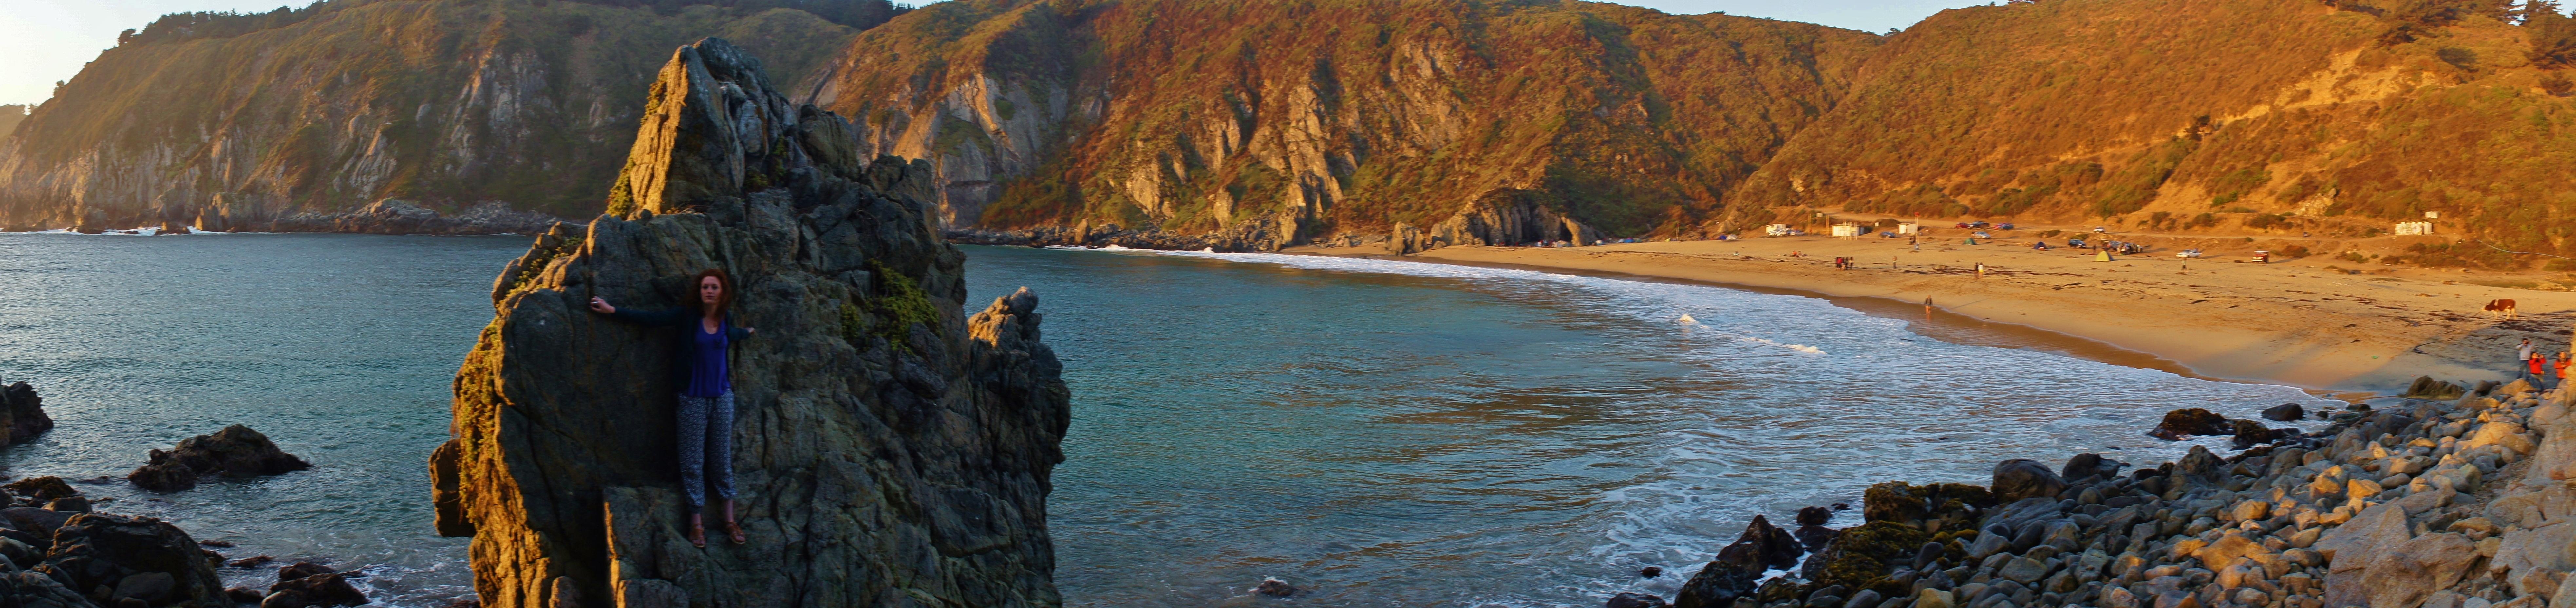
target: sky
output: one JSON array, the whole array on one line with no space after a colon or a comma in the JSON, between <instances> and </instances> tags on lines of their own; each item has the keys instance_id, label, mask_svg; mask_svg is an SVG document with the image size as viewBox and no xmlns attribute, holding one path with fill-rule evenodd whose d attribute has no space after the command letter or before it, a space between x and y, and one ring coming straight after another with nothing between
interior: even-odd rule
<instances>
[{"instance_id":1,"label":"sky","mask_svg":"<svg viewBox=\"0 0 2576 608\"><path fill-rule=\"evenodd\" d=\"M140 28L162 14L197 11L267 12L287 3L302 8L309 0L10 0L0 10L0 56L11 60L0 63L0 103L34 103L50 97L54 82L68 80L101 51L113 46L119 31ZM1649 7L1678 15L1714 12L1808 22L1874 32L1906 27L1945 8L1983 4L1990 0L1624 0L1619 3Z\"/></svg>"}]
</instances>

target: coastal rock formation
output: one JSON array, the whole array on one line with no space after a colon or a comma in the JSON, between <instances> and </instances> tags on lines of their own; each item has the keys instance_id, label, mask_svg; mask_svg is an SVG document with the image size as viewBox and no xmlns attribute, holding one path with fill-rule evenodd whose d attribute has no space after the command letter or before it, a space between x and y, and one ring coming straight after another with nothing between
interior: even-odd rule
<instances>
[{"instance_id":1,"label":"coastal rock formation","mask_svg":"<svg viewBox=\"0 0 2576 608\"><path fill-rule=\"evenodd\" d=\"M2201 408L2182 408L2168 412L2157 426L2149 435L2168 440L2197 435L2235 435L2235 428L2227 418Z\"/></svg>"},{"instance_id":2,"label":"coastal rock formation","mask_svg":"<svg viewBox=\"0 0 2576 608\"><path fill-rule=\"evenodd\" d=\"M308 469L312 465L295 456L284 452L265 436L243 425L233 424L211 435L201 435L182 440L171 450L152 450L147 464L128 474L127 479L138 487L159 492L173 492L193 489L200 475L215 474L237 478L258 477Z\"/></svg>"},{"instance_id":3,"label":"coastal rock formation","mask_svg":"<svg viewBox=\"0 0 2576 608\"><path fill-rule=\"evenodd\" d=\"M53 428L54 423L42 408L42 400L30 385L22 381L0 388L0 447L23 443Z\"/></svg>"},{"instance_id":4,"label":"coastal rock formation","mask_svg":"<svg viewBox=\"0 0 2576 608\"><path fill-rule=\"evenodd\" d=\"M300 562L279 569L279 580L270 586L267 593L258 602L262 608L324 606L359 606L369 603L365 595L347 581L348 575L317 564Z\"/></svg>"},{"instance_id":5,"label":"coastal rock formation","mask_svg":"<svg viewBox=\"0 0 2576 608\"><path fill-rule=\"evenodd\" d=\"M2285 403L2264 410L2261 415L2265 420L2280 421L2297 421L2306 418L2306 410L2297 403Z\"/></svg>"},{"instance_id":6,"label":"coastal rock formation","mask_svg":"<svg viewBox=\"0 0 2576 608\"><path fill-rule=\"evenodd\" d=\"M770 56L774 68L792 79L821 67L855 34L903 11L884 0L739 0L658 4L617 0L529 2L333 0L276 12L174 14L125 36L59 87L0 144L0 228L111 230L170 225L199 229L461 234L542 231L556 218L597 214L642 109L645 92L664 50L703 36L726 35Z\"/></svg>"},{"instance_id":7,"label":"coastal rock formation","mask_svg":"<svg viewBox=\"0 0 2576 608\"><path fill-rule=\"evenodd\" d=\"M720 39L678 48L661 71L626 170L611 187L613 216L548 230L495 280L495 315L456 377L452 435L430 458L439 531L470 537L475 586L485 606L768 607L829 606L1058 606L1045 500L1071 410L1059 365L1039 334L1038 298L1024 288L965 318L961 252L942 241L928 214L934 179L929 164L868 156L852 145L851 125L838 116L788 101L749 54ZM747 545L733 546L716 537L704 550L687 543L673 446L672 345L664 333L619 323L584 309L592 296L630 307L684 302L690 275L707 268L726 269L740 284L731 319L758 332L734 346L735 468Z\"/></svg>"},{"instance_id":8,"label":"coastal rock formation","mask_svg":"<svg viewBox=\"0 0 2576 608\"><path fill-rule=\"evenodd\" d=\"M2576 389L2537 390L2528 384L2484 385L2453 400L2407 400L2393 408L2336 412L2320 434L2221 456L2197 445L2182 459L2120 475L2076 476L2057 492L1979 506L1956 501L1966 518L1924 518L1932 494L1974 494L1891 481L1869 488L1868 522L1843 532L1796 577L1778 577L1755 584L1734 564L1712 563L1685 587L1675 604L1703 606L1694 590L1702 579L1722 581L1711 595L1733 599L1753 587L1751 604L1769 608L2096 606L2111 608L2235 607L2250 608L2556 606L2576 601L2576 532L2559 520L2576 511L2576 491L2566 483L2576 472ZM2099 457L2077 456L2066 468L2101 470Z\"/></svg>"},{"instance_id":9,"label":"coastal rock formation","mask_svg":"<svg viewBox=\"0 0 2576 608\"><path fill-rule=\"evenodd\" d=\"M1746 570L1756 572L1793 567L1806 550L1800 539L1787 530L1770 524L1764 516L1757 515L1737 541L1721 549L1716 561L1734 564Z\"/></svg>"},{"instance_id":10,"label":"coastal rock formation","mask_svg":"<svg viewBox=\"0 0 2576 608\"><path fill-rule=\"evenodd\" d=\"M210 607L231 605L215 569L219 557L209 555L186 532L154 518L84 513L72 518L55 533L53 548L47 552L44 563L33 568L73 590L87 590L85 598L102 606L123 606L127 598L139 600L146 606L189 605Z\"/></svg>"}]
</instances>

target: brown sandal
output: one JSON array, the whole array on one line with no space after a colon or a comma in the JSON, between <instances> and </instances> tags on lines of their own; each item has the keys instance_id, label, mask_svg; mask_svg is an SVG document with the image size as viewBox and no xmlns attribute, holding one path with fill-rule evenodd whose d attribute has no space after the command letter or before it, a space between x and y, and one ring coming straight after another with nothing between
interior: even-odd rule
<instances>
[{"instance_id":1,"label":"brown sandal","mask_svg":"<svg viewBox=\"0 0 2576 608\"><path fill-rule=\"evenodd\" d=\"M740 545L747 543L747 537L737 522L728 520L725 523L730 541L734 544Z\"/></svg>"},{"instance_id":2,"label":"brown sandal","mask_svg":"<svg viewBox=\"0 0 2576 608\"><path fill-rule=\"evenodd\" d=\"M696 548L703 548L706 546L705 537L705 528L702 519L693 518L689 534L689 540Z\"/></svg>"}]
</instances>

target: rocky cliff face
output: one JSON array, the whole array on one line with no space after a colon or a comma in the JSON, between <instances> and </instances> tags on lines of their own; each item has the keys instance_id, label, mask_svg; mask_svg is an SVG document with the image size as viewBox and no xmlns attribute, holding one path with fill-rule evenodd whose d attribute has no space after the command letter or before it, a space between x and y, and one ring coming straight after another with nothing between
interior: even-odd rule
<instances>
[{"instance_id":1,"label":"rocky cliff face","mask_svg":"<svg viewBox=\"0 0 2576 608\"><path fill-rule=\"evenodd\" d=\"M1119 2L951 2L931 5L859 36L843 60L811 85L818 104L855 118L864 150L930 160L938 173L939 218L952 229L1046 229L996 237L1040 242L1133 239L1202 243L1222 249L1267 249L1342 233L1385 234L1401 223L1469 242L1528 242L1592 230L1638 234L1709 209L1789 137L1836 104L1848 85L1845 66L1877 42L1870 34L1804 24L1718 15L1676 16L1633 7L1579 2L1495 3L1442 0L1322 4L1150 0Z\"/></svg>"},{"instance_id":2,"label":"rocky cliff face","mask_svg":"<svg viewBox=\"0 0 2576 608\"><path fill-rule=\"evenodd\" d=\"M476 233L541 231L558 217L579 218L598 213L662 51L706 35L728 36L774 59L773 67L792 77L840 48L857 30L795 9L748 10L699 5L667 10L576 1L538 2L332 0L299 10L244 16L174 15L101 55L0 142L0 229L125 228L171 224L214 230ZM819 10L879 0L834 0L804 3Z\"/></svg>"},{"instance_id":3,"label":"rocky cliff face","mask_svg":"<svg viewBox=\"0 0 2576 608\"><path fill-rule=\"evenodd\" d=\"M431 459L440 532L470 537L476 589L489 606L1038 606L1059 604L1045 519L1049 477L1069 415L1069 396L1051 350L1039 340L1037 297L1023 290L965 318L960 252L942 241L927 214L936 179L928 163L870 156L854 146L848 122L777 93L755 59L724 41L711 39L680 48L656 80L636 143L613 187L616 215L546 232L494 282L496 316L456 377L453 434ZM738 406L735 463L748 545L686 543L673 447L672 348L660 331L623 325L584 310L588 297L647 307L678 302L692 273L723 267L741 282L734 319L758 332L733 352Z\"/></svg>"}]
</instances>

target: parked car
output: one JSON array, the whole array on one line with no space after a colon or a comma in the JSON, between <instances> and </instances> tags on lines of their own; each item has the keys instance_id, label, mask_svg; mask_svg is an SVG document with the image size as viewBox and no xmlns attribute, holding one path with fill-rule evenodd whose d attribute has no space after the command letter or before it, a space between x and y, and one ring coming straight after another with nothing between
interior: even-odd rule
<instances>
[{"instance_id":1,"label":"parked car","mask_svg":"<svg viewBox=\"0 0 2576 608\"><path fill-rule=\"evenodd\" d=\"M1978 231L1972 234L1978 238L1992 238L1992 236L1989 232L1983 231Z\"/></svg>"},{"instance_id":2,"label":"parked car","mask_svg":"<svg viewBox=\"0 0 2576 608\"><path fill-rule=\"evenodd\" d=\"M2186 249L2175 253L2176 257L2181 258L2198 258L2202 257L2202 250L2198 249Z\"/></svg>"},{"instance_id":3,"label":"parked car","mask_svg":"<svg viewBox=\"0 0 2576 608\"><path fill-rule=\"evenodd\" d=\"M1969 223L1965 222L1959 222L1954 225L1955 228L1966 229L1971 227Z\"/></svg>"},{"instance_id":4,"label":"parked car","mask_svg":"<svg viewBox=\"0 0 2576 608\"><path fill-rule=\"evenodd\" d=\"M2003 223L1995 226L1996 229L2003 230L2011 230L2015 229L2015 225L2011 223Z\"/></svg>"},{"instance_id":5,"label":"parked car","mask_svg":"<svg viewBox=\"0 0 2576 608\"><path fill-rule=\"evenodd\" d=\"M1993 225L1984 221L1974 221L1968 223L1967 228L1987 228Z\"/></svg>"},{"instance_id":6,"label":"parked car","mask_svg":"<svg viewBox=\"0 0 2576 608\"><path fill-rule=\"evenodd\" d=\"M2257 250L2251 257L2252 261L2259 264L2268 263L2271 254L2266 250Z\"/></svg>"},{"instance_id":7,"label":"parked car","mask_svg":"<svg viewBox=\"0 0 2576 608\"><path fill-rule=\"evenodd\" d=\"M2066 246L2072 248L2085 248L2089 247L2086 241L2079 238L2068 238Z\"/></svg>"},{"instance_id":8,"label":"parked car","mask_svg":"<svg viewBox=\"0 0 2576 608\"><path fill-rule=\"evenodd\" d=\"M2097 233L2107 233L2107 228L2102 226L2097 226L2092 228L2092 232Z\"/></svg>"}]
</instances>

